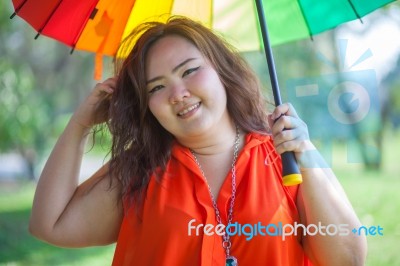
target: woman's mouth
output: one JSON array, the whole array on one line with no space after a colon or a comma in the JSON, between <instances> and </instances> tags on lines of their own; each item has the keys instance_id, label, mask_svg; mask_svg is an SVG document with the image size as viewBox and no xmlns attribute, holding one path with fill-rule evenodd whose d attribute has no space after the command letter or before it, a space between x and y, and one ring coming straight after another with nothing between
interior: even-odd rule
<instances>
[{"instance_id":1,"label":"woman's mouth","mask_svg":"<svg viewBox=\"0 0 400 266\"><path fill-rule=\"evenodd\" d=\"M179 117L188 116L188 114L192 113L192 112L200 107L201 102L197 103L186 108L180 111L178 114Z\"/></svg>"}]
</instances>

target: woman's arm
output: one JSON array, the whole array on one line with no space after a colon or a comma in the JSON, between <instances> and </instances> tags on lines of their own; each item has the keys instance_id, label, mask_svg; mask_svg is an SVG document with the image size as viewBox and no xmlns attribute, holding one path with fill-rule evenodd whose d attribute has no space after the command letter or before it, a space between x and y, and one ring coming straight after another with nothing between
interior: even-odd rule
<instances>
[{"instance_id":1,"label":"woman's arm","mask_svg":"<svg viewBox=\"0 0 400 266\"><path fill-rule=\"evenodd\" d=\"M91 127L96 124L105 121L106 117L99 118L98 114L102 102L107 101L115 87L115 79L109 79L97 85L88 97L75 112L56 144L44 168L39 180L35 194L29 228L30 232L38 238L55 245L69 247L78 247L94 245L102 245L114 242L117 237L122 217L122 203L118 198L120 194L120 188L117 180L113 180L113 187L109 187L112 177L108 176L107 164L85 182L79 185L79 175L82 158L86 141Z\"/></svg>"},{"instance_id":2,"label":"woman's arm","mask_svg":"<svg viewBox=\"0 0 400 266\"><path fill-rule=\"evenodd\" d=\"M270 123L273 124L272 129L276 150L280 153L287 151L294 151L304 182L300 185L297 200L297 204L300 215L301 223L306 226L311 224L324 226L333 225L338 229L337 234L326 234L326 228L315 235L307 235L303 237L302 242L305 252L315 265L364 265L367 251L366 237L355 235L350 231L354 228L358 228L361 224L348 199L344 191L333 172L327 165L322 157L313 144L309 140L307 127L303 121L298 117L293 107L289 104L283 104L275 109L270 118ZM335 231L331 227L330 232Z\"/></svg>"}]
</instances>

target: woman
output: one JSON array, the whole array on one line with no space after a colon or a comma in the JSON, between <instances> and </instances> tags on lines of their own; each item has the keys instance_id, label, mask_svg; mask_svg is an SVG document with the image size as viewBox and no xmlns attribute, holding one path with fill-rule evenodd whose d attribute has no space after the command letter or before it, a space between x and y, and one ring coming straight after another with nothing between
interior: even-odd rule
<instances>
[{"instance_id":1,"label":"woman","mask_svg":"<svg viewBox=\"0 0 400 266\"><path fill-rule=\"evenodd\" d=\"M336 177L325 165L309 138L307 128L290 104L279 105L269 116L266 112L259 83L247 64L235 51L205 27L186 18L172 18L166 23L146 23L137 28L123 44L120 53L130 53L121 64L117 64L117 76L96 85L91 93L75 112L54 148L40 178L34 200L30 229L35 236L55 245L67 247L79 247L117 243L113 265L267 265L363 265L366 254L366 242L364 237L349 234L349 229L359 227L360 223ZM113 138L111 160L83 184L78 184L78 175L84 147L88 133L93 126L107 121ZM286 187L282 185L280 154L287 151L294 152L303 176L303 184L296 186ZM319 231L307 229L318 227Z\"/></svg>"}]
</instances>

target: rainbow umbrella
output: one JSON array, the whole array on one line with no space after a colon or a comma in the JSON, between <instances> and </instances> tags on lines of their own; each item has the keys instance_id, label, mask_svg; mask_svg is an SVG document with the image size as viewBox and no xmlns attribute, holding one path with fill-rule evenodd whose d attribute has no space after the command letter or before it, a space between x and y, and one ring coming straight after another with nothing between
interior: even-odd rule
<instances>
[{"instance_id":1,"label":"rainbow umbrella","mask_svg":"<svg viewBox=\"0 0 400 266\"><path fill-rule=\"evenodd\" d=\"M57 40L75 49L93 52L99 55L114 56L122 39L128 35L135 26L144 21L153 20L165 21L171 15L175 14L188 16L204 23L219 32L241 51L257 50L263 47L263 43L258 18L257 8L265 13L271 45L280 44L308 37L332 28L344 22L359 18L394 0L338 0L332 1L298 0L209 0L125 0L121 1L111 0L12 0L15 11L12 17L17 15L25 20L38 32L37 36L44 35ZM264 8L257 7L255 3L264 4Z\"/></svg>"},{"instance_id":2,"label":"rainbow umbrella","mask_svg":"<svg viewBox=\"0 0 400 266\"><path fill-rule=\"evenodd\" d=\"M393 1L394 0L342 0L328 1L306 0L157 0L125 0L121 1L113 0L12 0L15 11L11 18L17 15L27 21L37 32L36 38L41 34L57 40L75 49L96 53L96 66L95 73L101 74L101 59L103 55L115 56L120 43L131 31L137 25L146 21L166 21L170 15L184 15L202 22L209 27L220 33L231 43L242 51L257 50L264 48L267 59L273 94L276 105L281 105L281 101L272 53L271 46L309 37L335 27L341 23L357 19ZM284 181L288 180L287 184L300 182L301 178L292 153L287 153L282 156L284 167Z\"/></svg>"}]
</instances>

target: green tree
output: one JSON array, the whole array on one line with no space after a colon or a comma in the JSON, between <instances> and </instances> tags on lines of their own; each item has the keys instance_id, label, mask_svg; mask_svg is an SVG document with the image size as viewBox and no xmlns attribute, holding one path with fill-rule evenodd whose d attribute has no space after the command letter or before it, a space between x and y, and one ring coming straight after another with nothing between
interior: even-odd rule
<instances>
[{"instance_id":1,"label":"green tree","mask_svg":"<svg viewBox=\"0 0 400 266\"><path fill-rule=\"evenodd\" d=\"M29 178L35 178L35 167L38 161L60 133L68 116L78 103L87 95L88 91L93 85L93 59L88 53L76 52L71 56L69 48L46 37L42 36L37 40L33 38L37 33L19 17L14 17L11 21L5 14L11 15L13 11L11 1L1 0L1 5L6 7L0 19L0 152L14 151L22 155L26 162L30 171Z\"/></svg>"}]
</instances>

